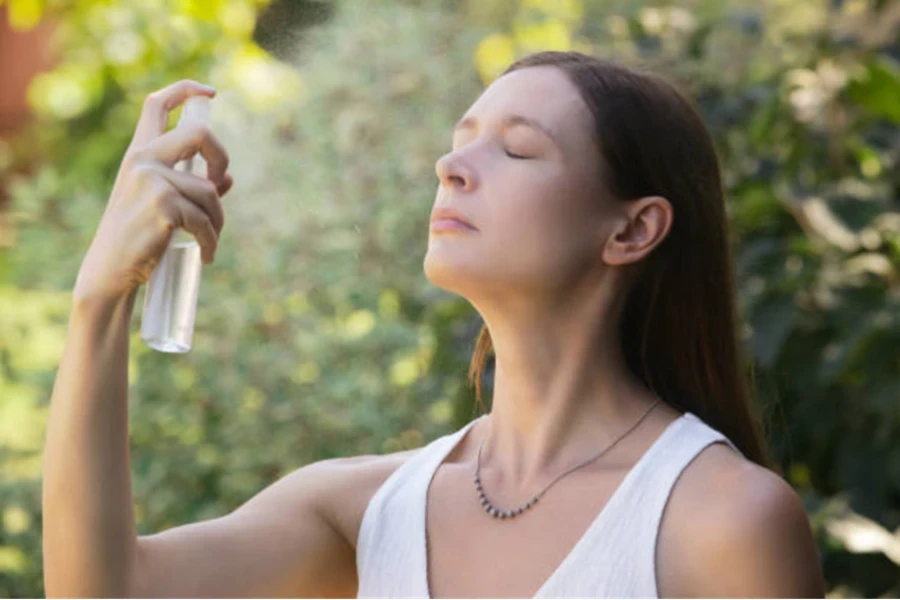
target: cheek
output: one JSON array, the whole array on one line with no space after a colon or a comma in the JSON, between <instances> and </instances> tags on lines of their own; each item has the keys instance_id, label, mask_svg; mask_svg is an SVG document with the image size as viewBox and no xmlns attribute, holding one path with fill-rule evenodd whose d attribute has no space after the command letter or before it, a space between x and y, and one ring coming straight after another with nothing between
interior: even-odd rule
<instances>
[{"instance_id":1,"label":"cheek","mask_svg":"<svg viewBox=\"0 0 900 600\"><path fill-rule=\"evenodd\" d=\"M485 241L490 244L489 256L504 256L504 268L509 275L526 279L542 279L550 281L560 277L567 277L573 272L583 268L585 262L593 252L593 238L591 234L596 217L584 200L583 190L567 189L558 185L535 186L520 191L518 201L505 203L496 211L492 211L491 230Z\"/></svg>"}]
</instances>

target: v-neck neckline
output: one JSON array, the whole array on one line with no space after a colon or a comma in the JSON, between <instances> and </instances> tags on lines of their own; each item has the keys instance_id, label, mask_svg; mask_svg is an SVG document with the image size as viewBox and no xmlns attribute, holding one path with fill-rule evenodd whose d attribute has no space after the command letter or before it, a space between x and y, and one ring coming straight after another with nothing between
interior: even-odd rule
<instances>
[{"instance_id":1,"label":"v-neck neckline","mask_svg":"<svg viewBox=\"0 0 900 600\"><path fill-rule=\"evenodd\" d=\"M588 526L580 537L550 575L531 598L540 598L545 592L561 575L580 550L588 541L609 512L609 508L624 492L630 482L636 475L638 469L661 444L664 439L673 434L677 424L685 420L691 413L685 412L669 423L663 431L630 469L603 507ZM461 442L477 422L489 414L485 414L473 420L456 433L454 438L446 447L433 467L425 485L422 501L424 502L423 519L420 538L424 543L418 545L424 553L422 564L424 568L425 599L432 600L430 584L428 560L429 558L427 529L428 493L435 474L444 461Z\"/></svg>"}]
</instances>

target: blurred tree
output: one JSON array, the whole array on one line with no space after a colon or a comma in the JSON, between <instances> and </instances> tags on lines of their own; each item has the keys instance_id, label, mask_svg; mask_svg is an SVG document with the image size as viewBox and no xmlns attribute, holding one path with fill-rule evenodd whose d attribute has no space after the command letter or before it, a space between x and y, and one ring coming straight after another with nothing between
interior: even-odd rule
<instances>
[{"instance_id":1,"label":"blurred tree","mask_svg":"<svg viewBox=\"0 0 900 600\"><path fill-rule=\"evenodd\" d=\"M0 252L0 511L0 596L29 597L41 596L39 463L47 401L64 339L71 286L83 253L94 231L146 94L181 77L196 78L230 91L243 109L276 112L303 92L298 72L271 58L252 41L256 16L269 0L154 0L139 3L79 2L68 0L0 0L11 29L26 33L53 20L53 42L57 60L54 68L33 78L27 95L36 121L23 135L0 144L0 186L10 192L13 202L5 215L15 228L2 230L14 240L14 247ZM37 163L37 170L23 171L22 165Z\"/></svg>"},{"instance_id":2,"label":"blurred tree","mask_svg":"<svg viewBox=\"0 0 900 600\"><path fill-rule=\"evenodd\" d=\"M41 596L39 458L46 404L64 336L70 286L101 212L145 93L179 77L189 76L219 86L212 123L231 153L236 186L226 200L228 216L216 263L204 269L193 352L179 357L150 352L135 335L130 363L133 463L137 515L141 533L224 514L286 472L315 459L416 447L472 419L476 409L463 377L480 320L466 302L429 285L422 274L429 212L435 193L434 160L449 149L450 127L488 83L517 55L545 48L576 49L652 66L679 82L696 99L722 155L735 243L747 345L759 370L760 400L770 417L772 442L791 482L808 502L833 596L897 595L897 538L900 478L897 279L900 245L897 206L897 11L892 4L860 0L808 2L577 0L385 0L333 2L329 20L296 36L286 35L287 3L273 3L266 32L252 25L265 4L238 1L50 4L20 2L55 12L68 33L59 38L67 63L34 82L32 97L43 118L31 137L46 161L39 173L12 185L18 241L0 283L0 389L0 595ZM253 39L294 66L273 61Z\"/></svg>"}]
</instances>

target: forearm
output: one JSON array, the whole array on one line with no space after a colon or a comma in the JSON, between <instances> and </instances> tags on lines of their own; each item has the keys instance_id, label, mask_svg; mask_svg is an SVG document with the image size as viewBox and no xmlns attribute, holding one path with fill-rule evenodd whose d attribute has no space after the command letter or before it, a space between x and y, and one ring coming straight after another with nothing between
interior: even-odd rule
<instances>
[{"instance_id":1,"label":"forearm","mask_svg":"<svg viewBox=\"0 0 900 600\"><path fill-rule=\"evenodd\" d=\"M115 303L83 302L76 300L70 316L67 340L52 394L46 437L43 470L43 539L45 587L47 596L87 597L92 596L121 597L128 594L136 556L137 535L133 512L128 427L128 362L129 322L135 298L133 294Z\"/></svg>"}]
</instances>

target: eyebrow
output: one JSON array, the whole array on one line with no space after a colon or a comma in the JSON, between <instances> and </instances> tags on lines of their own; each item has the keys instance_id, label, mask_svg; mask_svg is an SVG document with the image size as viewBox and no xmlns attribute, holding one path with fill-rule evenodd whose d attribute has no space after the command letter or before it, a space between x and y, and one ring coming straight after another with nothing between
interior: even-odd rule
<instances>
[{"instance_id":1,"label":"eyebrow","mask_svg":"<svg viewBox=\"0 0 900 600\"><path fill-rule=\"evenodd\" d=\"M537 121L521 115L514 114L506 117L501 121L502 128L505 129L519 125L523 125L536 130L542 133L558 146L559 146L557 139L550 129L544 126ZM475 117L465 117L457 122L453 129L454 133L462 129L475 128L477 121Z\"/></svg>"}]
</instances>

